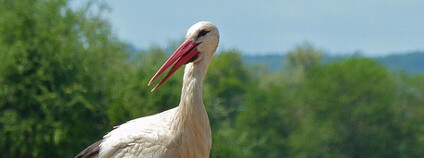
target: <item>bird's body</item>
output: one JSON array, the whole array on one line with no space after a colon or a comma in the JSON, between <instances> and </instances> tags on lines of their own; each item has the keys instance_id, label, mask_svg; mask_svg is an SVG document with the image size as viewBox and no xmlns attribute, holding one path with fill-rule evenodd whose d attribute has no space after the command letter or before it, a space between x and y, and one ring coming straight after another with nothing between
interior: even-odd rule
<instances>
[{"instance_id":1,"label":"bird's body","mask_svg":"<svg viewBox=\"0 0 424 158\"><path fill-rule=\"evenodd\" d=\"M101 148L100 155L103 157L109 157L113 155L117 149L121 150L116 157L125 157L125 154L130 154L137 157L143 156L152 157L176 157L177 154L181 157L208 157L211 146L211 133L208 116L202 101L201 93L184 93L184 92L191 91L202 84L200 80L192 79L191 73L187 73L192 65L186 65L186 71L184 79L183 93L189 95L195 96L182 96L181 101L179 106L155 115L139 118L128 122L120 126L105 136ZM189 80L194 82L187 82Z\"/></svg>"},{"instance_id":2,"label":"bird's body","mask_svg":"<svg viewBox=\"0 0 424 158\"><path fill-rule=\"evenodd\" d=\"M202 94L202 85L210 60L216 49L219 39L219 34L217 28L212 23L206 22L199 22L191 27L188 32L186 41L170 58L152 79L150 83L175 61L177 61L164 78L152 91L155 90L173 74L181 65L186 64L180 103L177 107L157 114L128 121L110 132L101 140L80 153L75 157L97 157L101 158L118 157L139 157L176 158L180 157L185 158L196 158L209 157L212 142L211 137L211 131L207 113L203 103Z\"/></svg>"}]
</instances>

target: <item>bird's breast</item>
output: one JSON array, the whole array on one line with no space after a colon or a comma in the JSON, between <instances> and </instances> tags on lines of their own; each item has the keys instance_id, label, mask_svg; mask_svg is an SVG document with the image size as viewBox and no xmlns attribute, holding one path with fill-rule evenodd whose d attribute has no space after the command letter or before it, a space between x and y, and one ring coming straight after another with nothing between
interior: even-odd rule
<instances>
[{"instance_id":1,"label":"bird's breast","mask_svg":"<svg viewBox=\"0 0 424 158\"><path fill-rule=\"evenodd\" d=\"M211 137L211 130L209 120L206 111L203 105L201 108L197 109L198 111L186 113L183 117L177 117L181 120L174 122L180 122L177 127L175 133L175 141L177 145L177 149L180 157L186 157L197 157L195 158L209 157L212 142Z\"/></svg>"}]
</instances>

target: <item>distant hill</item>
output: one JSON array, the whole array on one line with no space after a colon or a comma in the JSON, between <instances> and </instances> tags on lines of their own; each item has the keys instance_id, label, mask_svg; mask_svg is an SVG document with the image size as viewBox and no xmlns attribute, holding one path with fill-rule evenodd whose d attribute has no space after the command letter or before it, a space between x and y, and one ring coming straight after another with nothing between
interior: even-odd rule
<instances>
[{"instance_id":1,"label":"distant hill","mask_svg":"<svg viewBox=\"0 0 424 158\"><path fill-rule=\"evenodd\" d=\"M284 67L285 55L247 55L243 56L243 61L249 65L252 66L258 64L264 65L267 66L268 69L272 70L276 70L283 69Z\"/></svg>"},{"instance_id":2,"label":"distant hill","mask_svg":"<svg viewBox=\"0 0 424 158\"><path fill-rule=\"evenodd\" d=\"M389 69L397 71L403 71L414 74L424 74L424 51L414 51L416 52L411 52L400 54L389 55L382 57L374 57L375 60L387 66ZM253 66L258 64L266 67L272 71L284 69L285 55L244 55L242 60L248 64L246 65ZM323 62L330 62L335 61L346 58L351 57L351 56L340 56L324 55ZM128 49L130 53L130 59L136 57L139 50L132 45L128 45ZM364 56L359 52L355 52L352 56L359 57ZM172 52L171 48L167 48L166 51Z\"/></svg>"},{"instance_id":3,"label":"distant hill","mask_svg":"<svg viewBox=\"0 0 424 158\"><path fill-rule=\"evenodd\" d=\"M413 52L401 54L391 55L386 56L382 57L374 57L375 60L387 66L389 69L403 71L414 74L424 74L424 52L420 52L416 51L418 52ZM259 64L265 65L271 70L275 70L284 69L285 55L246 55L242 58L248 65L252 65ZM351 56L335 56L325 55L323 60L326 62L333 61L349 57ZM353 56L361 56L356 54Z\"/></svg>"},{"instance_id":4,"label":"distant hill","mask_svg":"<svg viewBox=\"0 0 424 158\"><path fill-rule=\"evenodd\" d=\"M386 65L391 69L399 70L403 70L407 72L414 73L419 73L423 74L424 72L424 52L411 52L411 53L395 55L391 55L383 57L379 57L375 58L374 59Z\"/></svg>"}]
</instances>

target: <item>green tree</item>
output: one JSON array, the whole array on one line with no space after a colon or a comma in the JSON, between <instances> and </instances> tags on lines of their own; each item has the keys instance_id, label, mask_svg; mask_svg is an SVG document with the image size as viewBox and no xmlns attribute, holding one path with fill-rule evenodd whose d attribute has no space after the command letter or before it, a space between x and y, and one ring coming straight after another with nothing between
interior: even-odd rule
<instances>
[{"instance_id":1,"label":"green tree","mask_svg":"<svg viewBox=\"0 0 424 158\"><path fill-rule=\"evenodd\" d=\"M398 82L398 89L397 93L396 104L399 105L398 108L394 109L396 112L396 120L399 124L402 129L400 136L403 138L399 148L399 152L403 155L411 157L419 157L424 154L423 145L424 147L424 127L423 129L424 119L424 75L418 75L412 76L404 74L397 74Z\"/></svg>"},{"instance_id":2,"label":"green tree","mask_svg":"<svg viewBox=\"0 0 424 158\"><path fill-rule=\"evenodd\" d=\"M319 65L321 60L322 52L311 45L312 44L305 43L288 52L286 61L289 72L277 71L271 72L265 69L254 69L250 74L256 74L251 78L255 79L247 86L248 92L243 96L244 101L237 118L235 128L232 132L232 139L236 138L234 150L238 152L237 157L287 157L290 153L290 149L288 143L288 138L295 129L299 128L299 122L303 120L305 115L304 112L303 102L300 98L300 89L303 85L303 74L312 68Z\"/></svg>"},{"instance_id":3,"label":"green tree","mask_svg":"<svg viewBox=\"0 0 424 158\"><path fill-rule=\"evenodd\" d=\"M149 81L170 55L166 53L163 49L157 47L153 47L148 50L140 52L139 56L131 63L136 66L136 74L133 78L134 88L137 93L129 92L132 93L125 96L134 95L130 98L141 98L140 102L134 103L140 107L134 109L134 106L129 106L129 110L136 114L131 118L149 115L167 110L178 106L180 99L181 90L182 86L183 74L184 69L182 68L175 73L171 78L156 91L152 93L151 90L159 80L149 87L147 85ZM122 107L118 103L117 108ZM123 83L126 84L132 84L130 83Z\"/></svg>"},{"instance_id":4,"label":"green tree","mask_svg":"<svg viewBox=\"0 0 424 158\"><path fill-rule=\"evenodd\" d=\"M304 91L305 107L312 112L309 116L311 119L304 122L297 132L290 136L290 144L293 156L298 157L396 157L407 156L398 151L402 144L402 129L396 119L396 111L399 107L395 102L397 88L394 80L384 67L370 59L357 59L353 58L340 62L315 68L307 73L305 79L306 85Z\"/></svg>"},{"instance_id":5,"label":"green tree","mask_svg":"<svg viewBox=\"0 0 424 158\"><path fill-rule=\"evenodd\" d=\"M286 55L286 60L285 64L287 69L294 74L291 75L293 75L298 73L302 74L304 70L305 71L308 70L312 67L317 65L320 64L323 56L323 51L314 47L311 43L305 42L300 45L297 45L295 49L294 50L290 50Z\"/></svg>"},{"instance_id":6,"label":"green tree","mask_svg":"<svg viewBox=\"0 0 424 158\"><path fill-rule=\"evenodd\" d=\"M235 118L242 103L242 96L246 93L247 87L250 83L250 74L245 64L243 63L240 52L235 50L231 50L227 51L221 51L215 55L210 64L204 83L204 91L203 89L204 102L208 112L213 135L213 144L211 156L214 157L234 157L234 143L232 139L233 125Z\"/></svg>"},{"instance_id":7,"label":"green tree","mask_svg":"<svg viewBox=\"0 0 424 158\"><path fill-rule=\"evenodd\" d=\"M128 69L126 46L120 42L111 33L109 24L100 16L103 9L99 9L100 14L91 14L88 8L75 10L69 8L68 0L0 0L0 82L1 86L0 91L0 146L3 157L72 157L88 144L101 137L110 126L107 119L107 111L109 103L113 102L114 88L113 83L122 79L124 75L124 70Z\"/></svg>"},{"instance_id":8,"label":"green tree","mask_svg":"<svg viewBox=\"0 0 424 158\"><path fill-rule=\"evenodd\" d=\"M246 85L249 85L250 79L249 73L247 68L244 64L242 60L240 52L233 50L229 51L222 51L217 54L212 60L210 64L209 69L204 82L205 82L204 90L205 94L205 101L206 103L210 102L211 104L207 106L209 114L211 115L212 124L213 126L224 123L231 126L236 114L239 107L242 103L242 97L246 91Z\"/></svg>"}]
</instances>

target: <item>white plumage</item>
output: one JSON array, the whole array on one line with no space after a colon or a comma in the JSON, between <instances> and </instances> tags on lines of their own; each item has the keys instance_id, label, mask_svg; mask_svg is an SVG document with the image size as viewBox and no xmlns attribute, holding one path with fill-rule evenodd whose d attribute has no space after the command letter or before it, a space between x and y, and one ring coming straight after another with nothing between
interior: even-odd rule
<instances>
[{"instance_id":1,"label":"white plumage","mask_svg":"<svg viewBox=\"0 0 424 158\"><path fill-rule=\"evenodd\" d=\"M174 108L155 115L135 119L121 125L103 137L105 138L92 145L80 153L75 157L98 157L102 158L115 157L149 157L166 158L171 157L196 158L209 157L212 142L211 137L211 131L208 116L202 100L202 84L210 61L216 49L219 42L219 33L217 27L213 24L209 22L199 22L192 26L188 31L186 37L187 39L162 67L149 83L149 85L162 73L175 62L175 63L164 78L152 91L156 90L159 86L167 80L178 68L185 64L185 69L180 104Z\"/></svg>"}]
</instances>

